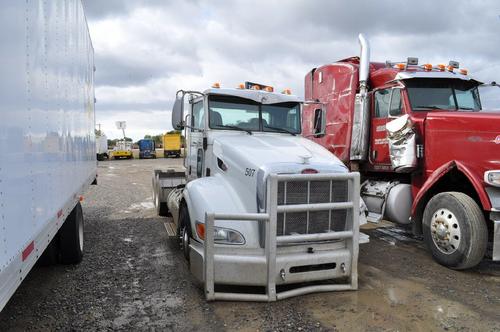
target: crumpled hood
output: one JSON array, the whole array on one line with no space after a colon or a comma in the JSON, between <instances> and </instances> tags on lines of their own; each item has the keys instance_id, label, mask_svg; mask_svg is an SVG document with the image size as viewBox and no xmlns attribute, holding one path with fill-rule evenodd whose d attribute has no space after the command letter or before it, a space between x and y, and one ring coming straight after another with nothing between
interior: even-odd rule
<instances>
[{"instance_id":1,"label":"crumpled hood","mask_svg":"<svg viewBox=\"0 0 500 332\"><path fill-rule=\"evenodd\" d=\"M227 135L220 137L214 138L213 148L214 154L225 162L230 162L240 164L244 167L251 167L257 169L269 164L286 163L304 164L304 168L313 165L331 166L332 170L341 168L346 171L346 168L337 157L321 146L300 136L269 134L256 133L252 135L238 133L234 135Z\"/></svg>"}]
</instances>

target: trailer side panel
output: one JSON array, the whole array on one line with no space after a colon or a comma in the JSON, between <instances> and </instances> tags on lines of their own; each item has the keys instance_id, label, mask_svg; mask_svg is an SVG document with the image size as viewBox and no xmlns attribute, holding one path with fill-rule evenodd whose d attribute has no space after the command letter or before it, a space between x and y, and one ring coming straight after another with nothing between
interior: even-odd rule
<instances>
[{"instance_id":1,"label":"trailer side panel","mask_svg":"<svg viewBox=\"0 0 500 332\"><path fill-rule=\"evenodd\" d=\"M96 160L94 126L94 74L93 51L82 4L79 0L63 1L26 1L8 0L3 2L0 17L0 60L6 72L0 75L0 281L0 311L39 257L78 201L80 195L96 177Z\"/></svg>"}]
</instances>

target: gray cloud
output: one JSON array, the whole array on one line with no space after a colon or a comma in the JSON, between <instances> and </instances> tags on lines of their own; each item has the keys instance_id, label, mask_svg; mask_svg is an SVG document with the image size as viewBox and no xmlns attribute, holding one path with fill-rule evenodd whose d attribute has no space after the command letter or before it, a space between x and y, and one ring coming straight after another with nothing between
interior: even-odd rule
<instances>
[{"instance_id":1,"label":"gray cloud","mask_svg":"<svg viewBox=\"0 0 500 332\"><path fill-rule=\"evenodd\" d=\"M500 47L500 3L496 1L437 1L425 0L409 3L392 0L376 1L329 1L325 0L311 1L300 0L278 1L240 0L219 2L140 0L84 0L96 54L97 111L106 114L147 110L170 109L174 92L180 88L204 89L215 81L221 81L223 86L234 86L241 81L250 80L272 84L279 88L290 87L300 96L303 92L303 78L307 71L320 65L358 54L357 34L362 31L369 37L372 47L372 59L376 61L403 60L409 56L418 56L422 62L441 63L452 59L458 61L481 79L500 81L498 52Z\"/></svg>"}]
</instances>

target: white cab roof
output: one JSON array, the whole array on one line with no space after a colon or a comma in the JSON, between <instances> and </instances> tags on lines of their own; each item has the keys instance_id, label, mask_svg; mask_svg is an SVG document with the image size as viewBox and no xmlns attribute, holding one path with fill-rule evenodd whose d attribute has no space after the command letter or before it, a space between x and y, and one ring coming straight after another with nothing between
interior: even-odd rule
<instances>
[{"instance_id":1,"label":"white cab roof","mask_svg":"<svg viewBox=\"0 0 500 332\"><path fill-rule=\"evenodd\" d=\"M259 103L266 104L271 104L289 102L303 102L302 99L295 95L291 95L279 93L269 92L261 90L241 89L214 88L213 88L204 91L204 94L209 95L218 95L233 96L252 100Z\"/></svg>"},{"instance_id":2,"label":"white cab roof","mask_svg":"<svg viewBox=\"0 0 500 332\"><path fill-rule=\"evenodd\" d=\"M481 83L472 77L468 75L463 75L459 73L444 71L402 71L395 76L394 80L403 80L415 78L433 78L460 79L468 81L475 81Z\"/></svg>"}]
</instances>

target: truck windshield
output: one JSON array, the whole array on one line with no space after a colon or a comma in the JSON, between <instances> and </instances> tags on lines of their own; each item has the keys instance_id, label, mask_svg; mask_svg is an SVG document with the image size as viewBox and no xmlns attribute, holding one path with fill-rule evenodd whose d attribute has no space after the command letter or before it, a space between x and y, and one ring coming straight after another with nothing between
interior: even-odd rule
<instances>
[{"instance_id":1,"label":"truck windshield","mask_svg":"<svg viewBox=\"0 0 500 332\"><path fill-rule=\"evenodd\" d=\"M405 81L412 109L415 110L429 110L433 109L477 111L481 110L481 105L476 81L466 81L459 79L442 79L416 78Z\"/></svg>"},{"instance_id":2,"label":"truck windshield","mask_svg":"<svg viewBox=\"0 0 500 332\"><path fill-rule=\"evenodd\" d=\"M209 126L213 129L236 130L273 132L280 132L293 134L299 134L301 130L300 125L300 103L291 102L274 104L262 104L243 98L227 96L211 96L209 100Z\"/></svg>"},{"instance_id":3,"label":"truck windshield","mask_svg":"<svg viewBox=\"0 0 500 332\"><path fill-rule=\"evenodd\" d=\"M479 85L479 90L481 98L481 105L483 109L488 110L500 111L500 86L496 85Z\"/></svg>"}]
</instances>

